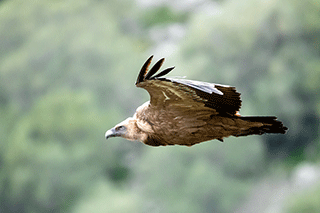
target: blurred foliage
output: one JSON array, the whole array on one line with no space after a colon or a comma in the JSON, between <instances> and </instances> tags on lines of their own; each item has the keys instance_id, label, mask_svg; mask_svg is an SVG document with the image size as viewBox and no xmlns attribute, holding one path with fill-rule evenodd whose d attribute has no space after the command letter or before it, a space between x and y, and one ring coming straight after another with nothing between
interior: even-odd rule
<instances>
[{"instance_id":1,"label":"blurred foliage","mask_svg":"<svg viewBox=\"0 0 320 213\"><path fill-rule=\"evenodd\" d=\"M302 213L300 212L309 213L315 213L319 212L320 206L319 199L320 201L320 187L316 186L315 188L309 189L304 191L299 194L293 195L290 197L289 201L286 205L286 212L291 213Z\"/></svg>"},{"instance_id":2,"label":"blurred foliage","mask_svg":"<svg viewBox=\"0 0 320 213\"><path fill-rule=\"evenodd\" d=\"M186 22L188 17L188 13L181 11L175 11L169 7L167 6L162 6L149 10L147 10L140 19L141 24L146 27L151 27L157 25L164 25L169 24L182 22Z\"/></svg>"},{"instance_id":3,"label":"blurred foliage","mask_svg":"<svg viewBox=\"0 0 320 213\"><path fill-rule=\"evenodd\" d=\"M307 160L319 162L320 74L320 2L316 0L285 0L201 1L205 7L196 6L178 10L169 3L144 6L138 1L79 0L51 1L12 0L1 2L0 7L0 177L0 212L232 212L246 200L248 194L257 182L273 171L273 166L278 163L288 165L288 174L297 163ZM168 56L165 66L177 66L172 75L187 76L191 79L234 85L242 94L243 105L241 115L277 115L289 128L287 135L254 136L243 138L229 138L222 143L215 141L205 143L191 147L148 147L140 143L117 139L105 141L104 132L115 124L132 115L137 107L149 98L147 93L134 87L136 76L144 60L153 53L156 58ZM288 212L299 212L310 209L320 209L317 204L302 194L293 199ZM150 32L165 33L164 40L154 40ZM164 44L168 41L174 52ZM317 197L319 192L315 190L312 196ZM169 26L180 26L177 31ZM167 55L156 55L160 52Z\"/></svg>"}]
</instances>

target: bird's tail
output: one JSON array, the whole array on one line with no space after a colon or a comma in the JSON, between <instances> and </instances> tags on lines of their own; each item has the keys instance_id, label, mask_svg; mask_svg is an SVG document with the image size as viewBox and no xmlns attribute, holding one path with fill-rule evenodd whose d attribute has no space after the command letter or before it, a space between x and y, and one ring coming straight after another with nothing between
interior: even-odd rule
<instances>
[{"instance_id":1,"label":"bird's tail","mask_svg":"<svg viewBox=\"0 0 320 213\"><path fill-rule=\"evenodd\" d=\"M240 117L241 120L249 122L253 124L252 127L242 130L234 135L235 136L244 136L256 134L257 135L261 135L267 133L272 133L285 134L288 128L284 126L282 122L277 120L277 117L273 116L247 116L243 117Z\"/></svg>"}]
</instances>

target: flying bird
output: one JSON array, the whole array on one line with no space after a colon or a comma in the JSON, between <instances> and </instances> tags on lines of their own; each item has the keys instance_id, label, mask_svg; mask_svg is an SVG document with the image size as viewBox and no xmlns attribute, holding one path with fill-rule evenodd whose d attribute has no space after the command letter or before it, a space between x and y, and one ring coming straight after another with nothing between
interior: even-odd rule
<instances>
[{"instance_id":1,"label":"flying bird","mask_svg":"<svg viewBox=\"0 0 320 213\"><path fill-rule=\"evenodd\" d=\"M107 131L105 135L106 139L113 137L122 137L129 140L137 140L142 142L147 145L154 146L179 145L191 146L206 141L216 139L223 142L223 138L230 136L237 136L260 135L266 133L276 133L285 134L287 129L275 116L241 116L239 112L241 105L240 94L236 91L235 87L224 85L177 78L162 77L175 68L173 67L168 68L156 74L164 62L164 58L161 59L148 71L153 56L151 56L142 67L135 84L138 87L146 89L150 96L150 100L138 107L133 117L128 118L111 129Z\"/></svg>"}]
</instances>

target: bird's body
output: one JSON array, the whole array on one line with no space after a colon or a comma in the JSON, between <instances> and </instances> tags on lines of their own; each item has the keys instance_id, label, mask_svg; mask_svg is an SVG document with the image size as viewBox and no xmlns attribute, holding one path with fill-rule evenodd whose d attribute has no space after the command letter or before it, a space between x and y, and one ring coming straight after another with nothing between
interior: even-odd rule
<instances>
[{"instance_id":1,"label":"bird's body","mask_svg":"<svg viewBox=\"0 0 320 213\"><path fill-rule=\"evenodd\" d=\"M273 116L259 117L242 117L238 112L241 106L240 93L236 92L235 88L229 86L189 80L183 79L165 78L161 77L169 72L174 68L169 68L161 72L157 75L154 75L159 69L165 59L162 59L155 64L152 69L148 72L148 67L152 59L152 55L146 62L142 68L137 79L136 86L146 89L150 95L150 100L139 107L133 117L122 122L106 132L106 138L117 136L123 137L130 140L138 140L148 145L154 146L175 145L182 145L191 146L195 144L214 139L222 141L224 137L233 136L243 136L255 134L272 133L280 133L284 134L287 128Z\"/></svg>"}]
</instances>

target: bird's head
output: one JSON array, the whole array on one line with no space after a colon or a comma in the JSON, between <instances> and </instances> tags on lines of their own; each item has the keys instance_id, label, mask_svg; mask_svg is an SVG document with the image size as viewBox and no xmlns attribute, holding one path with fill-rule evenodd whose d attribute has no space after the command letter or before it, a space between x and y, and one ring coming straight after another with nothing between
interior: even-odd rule
<instances>
[{"instance_id":1,"label":"bird's head","mask_svg":"<svg viewBox=\"0 0 320 213\"><path fill-rule=\"evenodd\" d=\"M137 137L139 130L136 124L136 120L134 118L130 117L118 124L113 128L107 131L105 134L106 139L113 137L121 137L130 140L138 140L139 138Z\"/></svg>"}]
</instances>

